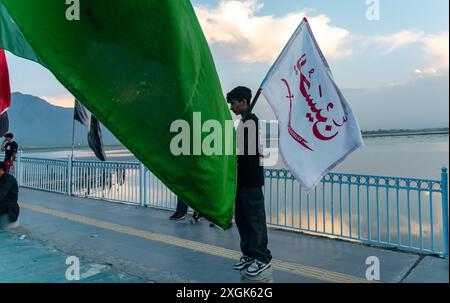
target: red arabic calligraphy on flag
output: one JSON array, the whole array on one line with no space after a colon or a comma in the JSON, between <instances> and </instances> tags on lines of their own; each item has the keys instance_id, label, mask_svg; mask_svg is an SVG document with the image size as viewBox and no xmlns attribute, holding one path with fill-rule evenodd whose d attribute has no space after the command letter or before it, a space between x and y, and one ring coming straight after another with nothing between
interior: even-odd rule
<instances>
[{"instance_id":1,"label":"red arabic calligraphy on flag","mask_svg":"<svg viewBox=\"0 0 450 303\"><path fill-rule=\"evenodd\" d=\"M263 94L268 101L278 118L280 131L280 140L279 144L282 156L288 168L304 187L310 192L318 184L323 176L340 163L352 152L363 145L360 127L345 98L335 83L329 66L314 37L308 21L304 19L269 72L261 87Z\"/></svg>"}]
</instances>

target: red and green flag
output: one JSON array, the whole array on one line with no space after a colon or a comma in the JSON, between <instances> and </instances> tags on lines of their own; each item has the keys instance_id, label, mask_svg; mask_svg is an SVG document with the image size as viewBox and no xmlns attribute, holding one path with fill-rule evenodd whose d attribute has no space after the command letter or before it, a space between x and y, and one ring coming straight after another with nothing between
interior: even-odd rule
<instances>
[{"instance_id":1,"label":"red and green flag","mask_svg":"<svg viewBox=\"0 0 450 303\"><path fill-rule=\"evenodd\" d=\"M211 221L224 228L228 226L232 219L236 184L236 155L208 155L174 156L169 148L174 134L169 131L174 120L186 120L192 127L194 113L201 113L202 121L213 120L220 122L224 135L226 122L232 119L225 101L211 53L190 1L186 0L108 0L80 1L80 20L68 21L66 17L68 6L62 0L0 0L0 48L4 48L19 56L38 62L49 69L61 83L119 139L125 146L177 195ZM206 138L209 133L202 133L200 138Z\"/></svg>"}]
</instances>

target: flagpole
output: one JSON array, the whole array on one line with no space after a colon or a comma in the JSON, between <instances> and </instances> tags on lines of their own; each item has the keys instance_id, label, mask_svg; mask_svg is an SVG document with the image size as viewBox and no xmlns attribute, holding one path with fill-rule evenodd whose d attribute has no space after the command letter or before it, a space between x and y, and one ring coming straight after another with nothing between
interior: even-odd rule
<instances>
[{"instance_id":1,"label":"flagpole","mask_svg":"<svg viewBox=\"0 0 450 303\"><path fill-rule=\"evenodd\" d=\"M252 102L246 114L245 115L246 118L250 113L251 115L251 113L255 106L262 92L262 88L259 88L255 96L254 97Z\"/></svg>"},{"instance_id":2,"label":"flagpole","mask_svg":"<svg viewBox=\"0 0 450 303\"><path fill-rule=\"evenodd\" d=\"M72 135L72 146L71 157L72 161L74 157L74 148L75 142L74 144L75 130L75 118L73 117ZM74 109L75 111L75 108Z\"/></svg>"}]
</instances>

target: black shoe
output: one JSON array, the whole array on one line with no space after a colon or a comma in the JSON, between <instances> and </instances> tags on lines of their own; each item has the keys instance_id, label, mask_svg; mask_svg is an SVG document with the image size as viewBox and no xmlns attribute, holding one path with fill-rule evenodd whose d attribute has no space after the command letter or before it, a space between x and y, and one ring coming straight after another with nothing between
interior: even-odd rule
<instances>
[{"instance_id":1,"label":"black shoe","mask_svg":"<svg viewBox=\"0 0 450 303\"><path fill-rule=\"evenodd\" d=\"M199 213L195 212L194 213L192 217L191 222L193 224L195 224L201 221L202 217Z\"/></svg>"},{"instance_id":2,"label":"black shoe","mask_svg":"<svg viewBox=\"0 0 450 303\"><path fill-rule=\"evenodd\" d=\"M175 221L180 221L185 219L186 218L186 214L178 212L175 212L170 218L170 220Z\"/></svg>"},{"instance_id":3,"label":"black shoe","mask_svg":"<svg viewBox=\"0 0 450 303\"><path fill-rule=\"evenodd\" d=\"M252 276L257 276L263 272L264 271L271 267L271 263L265 263L255 259L247 269L247 275Z\"/></svg>"},{"instance_id":4,"label":"black shoe","mask_svg":"<svg viewBox=\"0 0 450 303\"><path fill-rule=\"evenodd\" d=\"M255 259L247 256L243 256L239 259L241 260L235 264L234 267L235 270L240 270L245 268L249 266L253 263Z\"/></svg>"}]
</instances>

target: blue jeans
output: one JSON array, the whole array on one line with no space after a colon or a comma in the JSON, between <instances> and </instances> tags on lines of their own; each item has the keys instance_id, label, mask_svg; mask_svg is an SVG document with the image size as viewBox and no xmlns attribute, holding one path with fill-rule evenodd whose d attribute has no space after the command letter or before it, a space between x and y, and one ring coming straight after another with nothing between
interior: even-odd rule
<instances>
[{"instance_id":1,"label":"blue jeans","mask_svg":"<svg viewBox=\"0 0 450 303\"><path fill-rule=\"evenodd\" d=\"M187 214L188 210L188 206L182 199L178 198L176 212L180 213Z\"/></svg>"}]
</instances>

